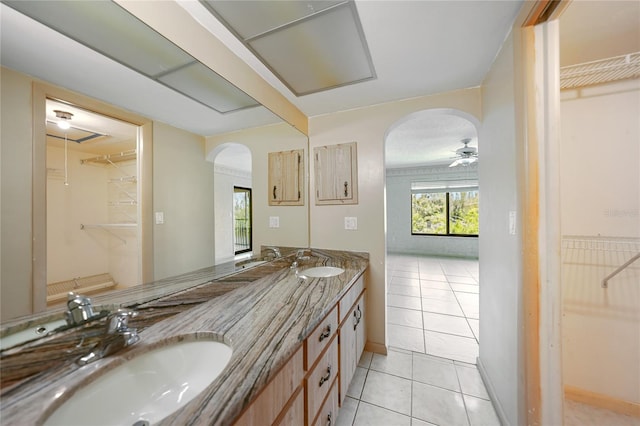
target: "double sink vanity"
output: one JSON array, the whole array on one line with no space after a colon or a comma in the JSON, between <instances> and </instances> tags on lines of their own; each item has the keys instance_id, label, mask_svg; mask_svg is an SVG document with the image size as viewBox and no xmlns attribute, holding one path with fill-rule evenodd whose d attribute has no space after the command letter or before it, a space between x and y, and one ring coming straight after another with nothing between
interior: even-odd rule
<instances>
[{"instance_id":1,"label":"double sink vanity","mask_svg":"<svg viewBox=\"0 0 640 426\"><path fill-rule=\"evenodd\" d=\"M7 424L106 424L141 425L156 424L269 424L298 425L333 424L363 349L366 338L365 323L364 273L368 265L368 254L314 249L304 251L282 248L283 255L272 260L258 259L222 265L93 298L96 307L110 314L74 327L61 327L41 338L3 347L1 354L2 379L0 417ZM124 325L139 337L135 343L85 363L79 361L100 347L108 323L120 307L136 313ZM2 337L19 328L31 328L60 319L61 311L18 324L3 324Z\"/></svg>"}]
</instances>

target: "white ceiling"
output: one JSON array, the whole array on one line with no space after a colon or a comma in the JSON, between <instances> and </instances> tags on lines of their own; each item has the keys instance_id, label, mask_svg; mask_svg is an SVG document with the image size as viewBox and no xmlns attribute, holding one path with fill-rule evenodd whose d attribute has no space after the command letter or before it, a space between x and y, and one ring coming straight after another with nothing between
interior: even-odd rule
<instances>
[{"instance_id":1,"label":"white ceiling","mask_svg":"<svg viewBox=\"0 0 640 426\"><path fill-rule=\"evenodd\" d=\"M310 117L349 109L480 85L492 63L521 5L521 0L480 1L396 0L392 1L356 0L356 4L377 77L373 80L299 97L295 96L197 1L180 1L181 5L199 22L222 40L303 112ZM277 122L278 118L263 107L253 108L225 115L219 114L29 19L3 4L0 9L1 57L3 65L138 113L205 136ZM638 41L639 1L585 1L575 0L564 15L568 16L574 10L583 10L577 19L563 19L561 52L593 51L599 39L619 36L621 40ZM432 139L432 148L437 142L441 156L460 148L460 139L467 136L469 128L457 122L445 127L444 121L417 117L402 124L390 140L401 138L405 152L417 152L426 139ZM388 155L389 161L401 167L401 155ZM580 45L581 40L589 40L586 48ZM450 147L445 145L444 139L449 140ZM600 49L600 56L607 51ZM419 161L431 161L425 157Z\"/></svg>"}]
</instances>

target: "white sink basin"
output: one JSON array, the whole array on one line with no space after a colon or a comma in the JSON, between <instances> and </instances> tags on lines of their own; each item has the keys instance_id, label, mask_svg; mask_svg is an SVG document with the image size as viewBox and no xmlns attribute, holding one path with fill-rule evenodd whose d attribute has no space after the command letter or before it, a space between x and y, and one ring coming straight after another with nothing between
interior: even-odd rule
<instances>
[{"instance_id":1,"label":"white sink basin","mask_svg":"<svg viewBox=\"0 0 640 426\"><path fill-rule=\"evenodd\" d=\"M326 266L322 266L320 267L314 267L303 270L298 274L301 276L315 278L324 278L336 276L342 274L344 271L344 269L336 267Z\"/></svg>"},{"instance_id":2,"label":"white sink basin","mask_svg":"<svg viewBox=\"0 0 640 426\"><path fill-rule=\"evenodd\" d=\"M0 339L0 348L1 350L38 338L46 336L50 332L66 324L65 318L59 320L55 320L40 324L31 327L8 335Z\"/></svg>"},{"instance_id":3,"label":"white sink basin","mask_svg":"<svg viewBox=\"0 0 640 426\"><path fill-rule=\"evenodd\" d=\"M224 343L205 340L196 340L177 343L157 349L134 358L101 376L93 382L80 388L45 421L44 425L132 425L138 421L147 421L151 424L155 423L171 414L194 398L218 376L228 363L233 350Z\"/></svg>"}]
</instances>

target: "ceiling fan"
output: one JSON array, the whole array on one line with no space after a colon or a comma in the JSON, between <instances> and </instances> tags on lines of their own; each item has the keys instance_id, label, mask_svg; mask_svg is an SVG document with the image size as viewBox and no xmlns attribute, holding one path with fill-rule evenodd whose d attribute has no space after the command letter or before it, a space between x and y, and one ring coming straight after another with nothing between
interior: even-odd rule
<instances>
[{"instance_id":1,"label":"ceiling fan","mask_svg":"<svg viewBox=\"0 0 640 426\"><path fill-rule=\"evenodd\" d=\"M451 157L456 159L448 167L455 167L459 165L467 166L477 161L478 157L477 148L468 146L471 141L470 137L461 140L465 147L460 148L455 151L457 156L458 157Z\"/></svg>"}]
</instances>

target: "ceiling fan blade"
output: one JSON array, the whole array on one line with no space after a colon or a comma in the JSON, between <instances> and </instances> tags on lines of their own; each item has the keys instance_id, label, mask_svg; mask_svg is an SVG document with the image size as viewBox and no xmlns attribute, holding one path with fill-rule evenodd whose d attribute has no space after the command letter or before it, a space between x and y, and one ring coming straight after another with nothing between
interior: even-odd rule
<instances>
[{"instance_id":1,"label":"ceiling fan blade","mask_svg":"<svg viewBox=\"0 0 640 426\"><path fill-rule=\"evenodd\" d=\"M460 159L457 159L448 166L450 167L454 167L460 164L461 163Z\"/></svg>"}]
</instances>

